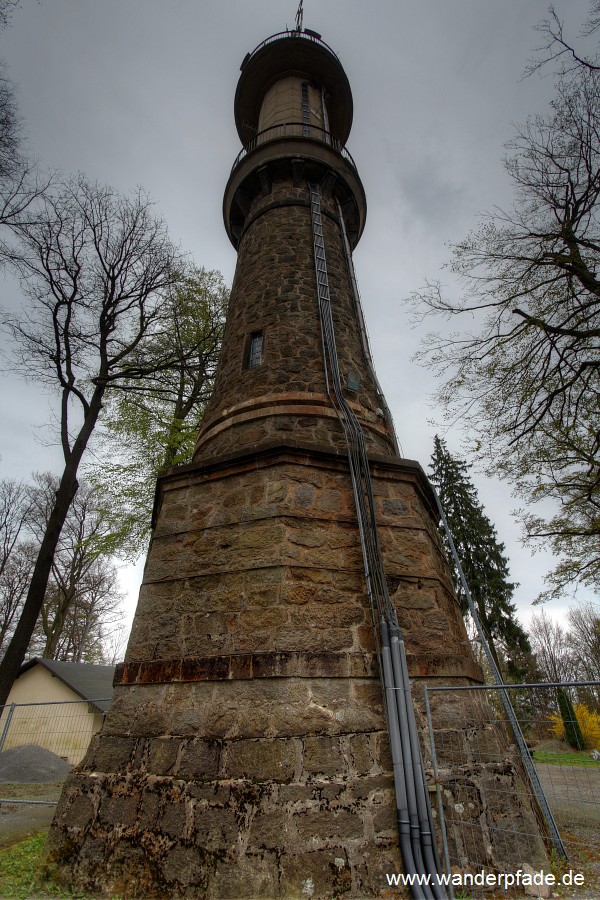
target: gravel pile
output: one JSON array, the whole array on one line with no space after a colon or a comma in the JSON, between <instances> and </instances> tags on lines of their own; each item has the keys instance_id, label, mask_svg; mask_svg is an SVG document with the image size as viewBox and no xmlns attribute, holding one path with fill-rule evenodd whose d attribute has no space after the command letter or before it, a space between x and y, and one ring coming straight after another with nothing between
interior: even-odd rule
<instances>
[{"instance_id":1,"label":"gravel pile","mask_svg":"<svg viewBox=\"0 0 600 900\"><path fill-rule=\"evenodd\" d=\"M54 753L35 744L28 744L7 750L0 753L0 783L40 783L58 781L63 780L71 769L70 764Z\"/></svg>"}]
</instances>

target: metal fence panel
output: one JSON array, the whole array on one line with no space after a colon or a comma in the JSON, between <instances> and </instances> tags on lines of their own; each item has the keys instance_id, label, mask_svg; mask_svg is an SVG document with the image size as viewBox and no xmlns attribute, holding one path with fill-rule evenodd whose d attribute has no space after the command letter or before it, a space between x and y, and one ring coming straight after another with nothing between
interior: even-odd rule
<instances>
[{"instance_id":1,"label":"metal fence panel","mask_svg":"<svg viewBox=\"0 0 600 900\"><path fill-rule=\"evenodd\" d=\"M592 713L600 698L600 682L578 682L555 684L426 688L426 697L434 712L429 721L429 736L435 779L441 802L438 813L444 818L447 858L451 867L467 870L482 868L492 871L508 871L521 847L524 860L529 847L543 835L550 860L554 857L551 838L527 772L529 760L522 760L502 699L502 690L509 694L529 753L569 858L583 859L600 853L600 762L592 759L591 750L600 748L596 744L600 719ZM532 820L515 814L515 791L520 792L519 804L534 811L539 827L535 833L531 826ZM513 771L521 771L521 779L511 778ZM481 794L472 788L478 783L482 785Z\"/></svg>"},{"instance_id":2,"label":"metal fence panel","mask_svg":"<svg viewBox=\"0 0 600 900\"><path fill-rule=\"evenodd\" d=\"M10 704L0 708L0 803L7 801L14 803L52 803L58 800L62 783L69 771L83 759L93 736L102 726L105 715L97 704L105 703L104 698L96 701L73 701L46 703Z\"/></svg>"}]
</instances>

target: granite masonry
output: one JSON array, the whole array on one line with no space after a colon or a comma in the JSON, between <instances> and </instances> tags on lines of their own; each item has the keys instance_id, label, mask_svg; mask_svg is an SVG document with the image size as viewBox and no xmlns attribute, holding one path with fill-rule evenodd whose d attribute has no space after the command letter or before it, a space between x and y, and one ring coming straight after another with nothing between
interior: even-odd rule
<instances>
[{"instance_id":1,"label":"granite masonry","mask_svg":"<svg viewBox=\"0 0 600 900\"><path fill-rule=\"evenodd\" d=\"M379 533L389 590L404 632L411 677L433 684L479 683L482 675L472 656L437 530L437 514L431 489L419 464L398 457L389 420L363 340L344 237L355 247L364 226L366 201L356 168L344 146L352 120L352 97L338 57L314 33L294 31L269 38L245 59L236 96L236 123L245 148L235 162L225 191L224 218L238 261L216 383L191 464L164 472L158 482L153 535L126 660L117 668L115 700L82 765L67 780L49 839L53 871L67 885L98 896L153 897L372 897L386 892L385 873L401 871L393 785L372 617L367 600L361 547L343 429L330 399L318 307L308 182L319 183L337 349L347 399L362 426L368 450ZM476 809L482 823L498 814L485 799L482 772L462 771L462 789L479 798ZM515 814L531 819L533 811L520 809Z\"/></svg>"}]
</instances>

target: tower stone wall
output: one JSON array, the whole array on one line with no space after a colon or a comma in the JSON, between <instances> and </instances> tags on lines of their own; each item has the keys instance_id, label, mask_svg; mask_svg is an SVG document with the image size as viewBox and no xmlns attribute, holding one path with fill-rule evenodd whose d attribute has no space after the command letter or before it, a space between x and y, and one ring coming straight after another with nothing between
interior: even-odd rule
<instances>
[{"instance_id":1,"label":"tower stone wall","mask_svg":"<svg viewBox=\"0 0 600 900\"><path fill-rule=\"evenodd\" d=\"M373 617L369 604L346 438L330 395L331 376L323 352L308 184L319 184L337 355L344 395L365 435L378 531L389 592L404 634L411 677L437 684L480 682L482 673L473 660L438 532L434 496L419 464L396 456L391 427L365 346L344 237L355 246L364 226L366 203L358 174L344 146L352 119L351 91L338 59L320 40L296 32L266 42L245 59L236 96L236 122L245 146L229 176L224 199L225 227L239 255L214 393L207 408L192 463L160 474L153 533L136 615L124 662L116 669L114 702L82 765L67 780L50 835L51 860L62 883L96 895L195 897L201 898L379 896L386 887L385 873L401 871L394 792ZM300 88L299 109L306 111L305 81L317 83L328 100L331 133L298 121L282 131L256 132L266 96L268 107L279 79L283 92ZM258 352L251 355L254 337L260 336Z\"/></svg>"},{"instance_id":2,"label":"tower stone wall","mask_svg":"<svg viewBox=\"0 0 600 900\"><path fill-rule=\"evenodd\" d=\"M303 441L345 452L345 437L327 391L317 296L308 187L305 180L299 188L293 185L292 163L288 160L283 172L272 181L270 192L260 192L249 207L238 249L238 261L214 394L206 411L195 454L196 461L210 458L302 434ZM389 427L378 412L381 402L362 346L336 201L333 197L323 203L325 239L327 243L329 278L337 301L333 311L341 373L346 382L352 372L358 377L358 391L346 389L345 394L364 428L368 449L376 453L393 455ZM264 364L252 369L244 366L245 347L250 334L260 330L264 337Z\"/></svg>"},{"instance_id":3,"label":"tower stone wall","mask_svg":"<svg viewBox=\"0 0 600 900\"><path fill-rule=\"evenodd\" d=\"M118 667L114 700L103 731L95 740L79 772L69 779L53 824L52 847L59 867L68 866L70 882L87 891L123 892L127 896L275 897L352 895L377 897L388 871L400 871L393 784L370 610L366 598L351 485L345 455L306 446L277 447L175 471L161 478L161 503L125 663ZM374 487L390 587L404 626L412 673L422 677L476 680L480 672L464 651L466 638L439 543L426 483L417 464L382 458L374 466Z\"/></svg>"}]
</instances>

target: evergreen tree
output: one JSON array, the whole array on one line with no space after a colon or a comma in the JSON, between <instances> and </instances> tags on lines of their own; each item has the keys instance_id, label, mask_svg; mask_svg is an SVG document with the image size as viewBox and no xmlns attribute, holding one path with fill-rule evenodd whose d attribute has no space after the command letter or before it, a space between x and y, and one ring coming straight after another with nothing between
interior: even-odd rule
<instances>
[{"instance_id":1,"label":"evergreen tree","mask_svg":"<svg viewBox=\"0 0 600 900\"><path fill-rule=\"evenodd\" d=\"M577 718L573 704L566 690L562 688L557 688L557 697L560 713L564 728L565 740L572 748L580 751L584 749L584 741L580 725Z\"/></svg>"},{"instance_id":2,"label":"evergreen tree","mask_svg":"<svg viewBox=\"0 0 600 900\"><path fill-rule=\"evenodd\" d=\"M470 465L449 452L444 441L436 435L431 466L431 479L437 490L448 522L467 583L493 656L499 668L514 680L520 680L524 663L531 652L528 636L516 619L516 608L511 599L516 585L509 581L509 568L504 545L498 539L496 531L479 502L476 489L469 476ZM467 600L456 570L453 565L454 584L464 616L469 612ZM441 529L442 538L449 551L445 531Z\"/></svg>"}]
</instances>

